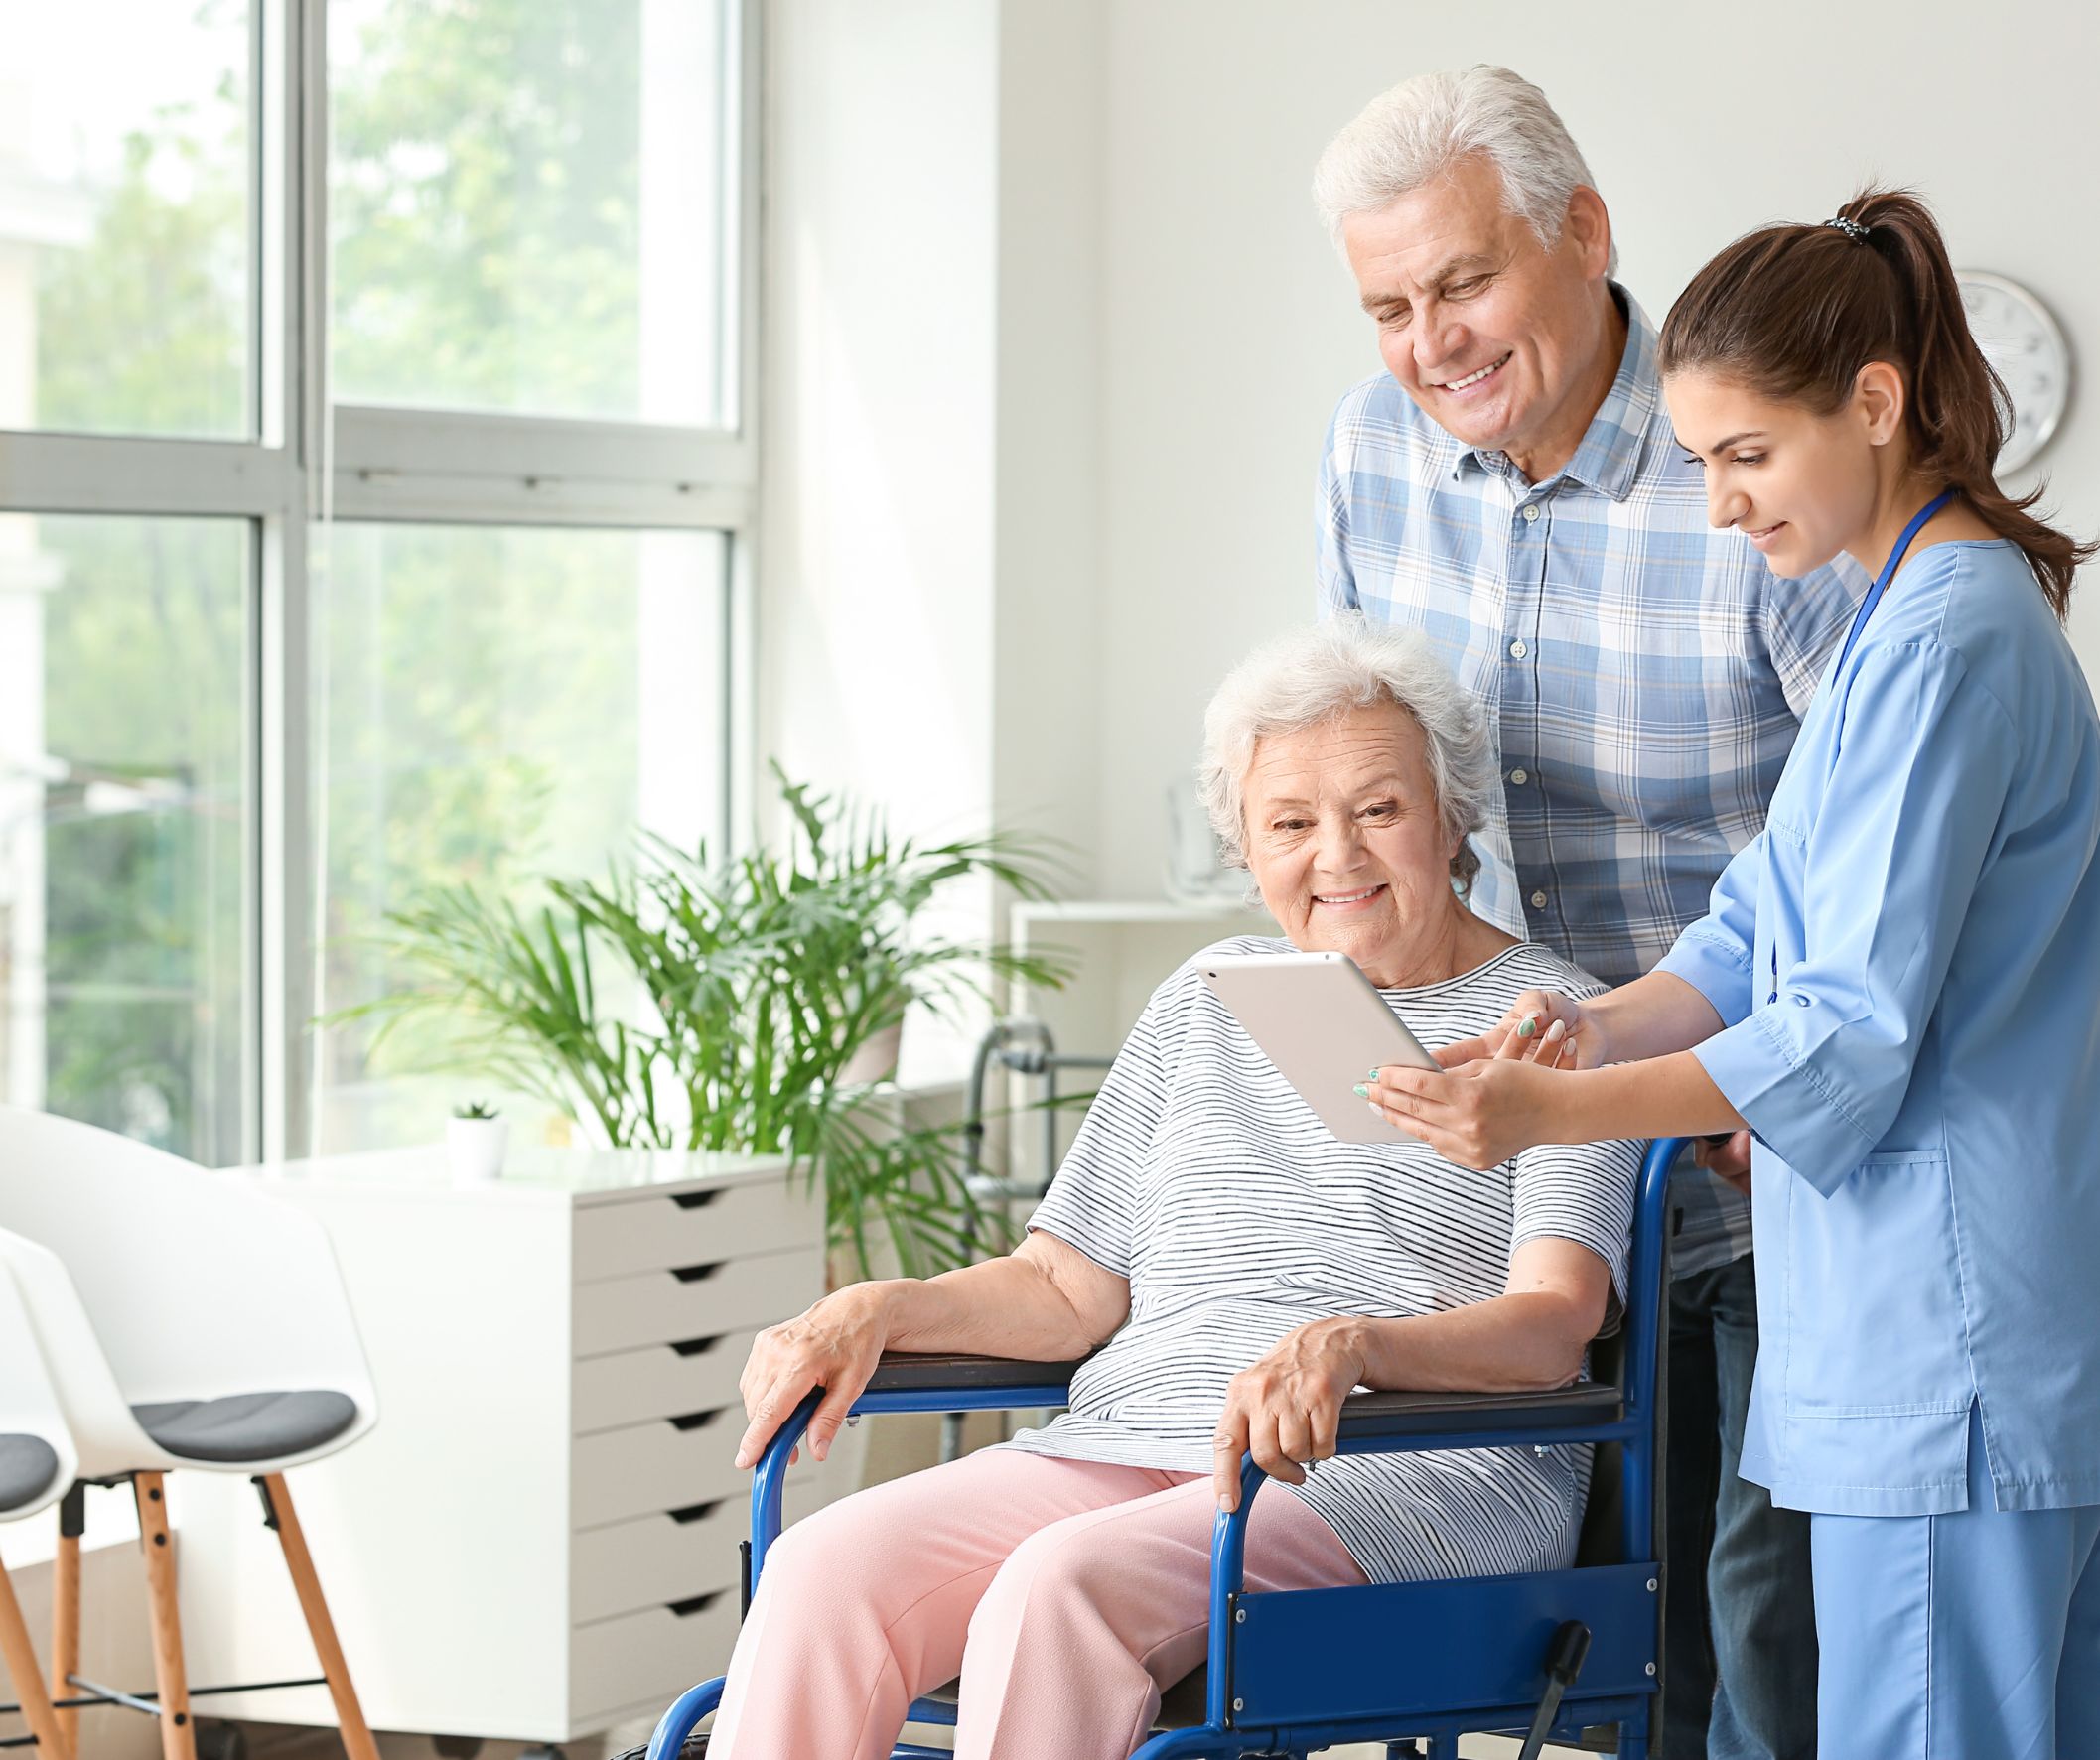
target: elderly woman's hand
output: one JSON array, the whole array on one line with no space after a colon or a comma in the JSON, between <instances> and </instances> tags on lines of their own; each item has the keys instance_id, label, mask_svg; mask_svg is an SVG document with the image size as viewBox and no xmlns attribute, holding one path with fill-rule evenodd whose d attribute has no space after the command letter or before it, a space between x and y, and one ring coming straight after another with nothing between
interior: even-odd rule
<instances>
[{"instance_id":1,"label":"elderly woman's hand","mask_svg":"<svg viewBox=\"0 0 2100 1760\"><path fill-rule=\"evenodd\" d=\"M1434 1073L1403 1066L1387 1066L1366 1092L1370 1105L1397 1128L1429 1144L1443 1157L1459 1165L1483 1171L1538 1144L1567 1141L1558 1107L1566 1075L1549 1065L1543 1052L1538 1061L1517 1057L1477 1060L1457 1068Z\"/></svg>"},{"instance_id":2,"label":"elderly woman's hand","mask_svg":"<svg viewBox=\"0 0 2100 1760\"><path fill-rule=\"evenodd\" d=\"M1586 1012L1580 1003L1557 992L1530 990L1518 996L1499 1022L1485 1034L1442 1048L1434 1054L1446 1070L1472 1062L1493 1058L1538 1062L1561 1068L1595 1068L1610 1060L1605 1048L1603 1028L1594 1012Z\"/></svg>"},{"instance_id":3,"label":"elderly woman's hand","mask_svg":"<svg viewBox=\"0 0 2100 1760\"><path fill-rule=\"evenodd\" d=\"M1306 1480L1304 1464L1333 1456L1341 1404L1365 1373L1359 1321L1348 1317L1312 1321L1287 1334L1267 1355L1232 1378L1214 1439L1214 1483L1220 1510L1234 1510L1239 1500L1241 1457L1248 1452L1269 1475L1296 1484Z\"/></svg>"},{"instance_id":4,"label":"elderly woman's hand","mask_svg":"<svg viewBox=\"0 0 2100 1760\"><path fill-rule=\"evenodd\" d=\"M798 1317L759 1332L739 1385L749 1422L734 1460L739 1470L754 1466L776 1431L812 1388L826 1391L805 1433L814 1458L823 1461L851 1407L871 1378L887 1343L889 1327L882 1285L862 1283L825 1296Z\"/></svg>"}]
</instances>

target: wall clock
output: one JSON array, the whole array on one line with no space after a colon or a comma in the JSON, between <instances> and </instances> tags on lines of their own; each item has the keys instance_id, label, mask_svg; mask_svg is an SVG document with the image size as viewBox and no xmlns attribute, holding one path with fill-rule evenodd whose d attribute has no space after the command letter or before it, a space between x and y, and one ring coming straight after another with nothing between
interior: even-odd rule
<instances>
[{"instance_id":1,"label":"wall clock","mask_svg":"<svg viewBox=\"0 0 2100 1760\"><path fill-rule=\"evenodd\" d=\"M1999 473L2013 472L2030 461L2046 446L2059 427L2068 402L2073 366L2065 337L2049 312L2030 290L2010 278L1982 270L1956 270L1970 326L1983 352L2005 382L2014 403L2015 425L1996 464Z\"/></svg>"}]
</instances>

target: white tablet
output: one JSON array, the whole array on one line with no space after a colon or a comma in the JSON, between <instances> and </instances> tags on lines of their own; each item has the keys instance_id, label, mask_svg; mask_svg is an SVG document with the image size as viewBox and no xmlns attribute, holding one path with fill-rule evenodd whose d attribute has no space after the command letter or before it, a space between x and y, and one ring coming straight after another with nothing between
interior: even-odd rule
<instances>
[{"instance_id":1,"label":"white tablet","mask_svg":"<svg viewBox=\"0 0 2100 1760\"><path fill-rule=\"evenodd\" d=\"M1201 959L1197 968L1205 984L1229 1010L1259 1047L1338 1140L1351 1143L1382 1144L1417 1141L1389 1124L1353 1091L1373 1067L1401 1064L1432 1070L1440 1067L1352 960L1342 953L1298 953L1218 956Z\"/></svg>"}]
</instances>

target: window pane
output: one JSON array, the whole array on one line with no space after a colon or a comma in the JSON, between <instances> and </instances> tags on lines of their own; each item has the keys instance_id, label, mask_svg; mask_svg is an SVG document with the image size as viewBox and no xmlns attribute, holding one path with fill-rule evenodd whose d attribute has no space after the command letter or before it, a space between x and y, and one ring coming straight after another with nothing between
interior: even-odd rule
<instances>
[{"instance_id":1,"label":"window pane","mask_svg":"<svg viewBox=\"0 0 2100 1760\"><path fill-rule=\"evenodd\" d=\"M249 8L238 0L0 0L0 427L246 439L254 430L251 369L251 164L254 136Z\"/></svg>"},{"instance_id":2,"label":"window pane","mask_svg":"<svg viewBox=\"0 0 2100 1760\"><path fill-rule=\"evenodd\" d=\"M240 1160L249 1106L243 1028L249 970L247 731L251 531L242 521L0 515L0 1047L6 1099L122 1131L210 1164Z\"/></svg>"},{"instance_id":3,"label":"window pane","mask_svg":"<svg viewBox=\"0 0 2100 1760\"><path fill-rule=\"evenodd\" d=\"M724 538L719 534L339 524L322 539L327 579L320 672L325 693L322 798L326 829L322 1010L331 1013L412 985L367 939L384 916L430 887L461 880L519 894L536 874L601 876L611 855L629 853L640 828L690 847L717 839L724 758ZM356 1022L323 1029L317 1118L322 1153L437 1140L450 1106L485 1095L487 1084L453 1075L418 1075L441 1040L427 1024L396 1031L373 1052L371 1028ZM515 1132L537 1133L544 1119L506 1107Z\"/></svg>"},{"instance_id":4,"label":"window pane","mask_svg":"<svg viewBox=\"0 0 2100 1760\"><path fill-rule=\"evenodd\" d=\"M330 10L333 395L340 401L704 425L730 420L722 385L725 289L732 260L723 203L726 0L332 0Z\"/></svg>"}]
</instances>

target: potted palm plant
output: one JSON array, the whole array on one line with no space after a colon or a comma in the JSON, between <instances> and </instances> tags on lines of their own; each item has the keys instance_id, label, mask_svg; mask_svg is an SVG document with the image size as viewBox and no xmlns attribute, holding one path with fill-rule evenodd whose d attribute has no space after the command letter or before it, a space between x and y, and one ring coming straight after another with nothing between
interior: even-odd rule
<instances>
[{"instance_id":1,"label":"potted palm plant","mask_svg":"<svg viewBox=\"0 0 2100 1760\"><path fill-rule=\"evenodd\" d=\"M1055 987L1069 974L1062 961L929 930L921 913L945 888L970 880L998 881L1025 898L1047 897L1048 845L1004 834L934 843L892 837L879 816L790 781L774 767L789 828L784 844L718 861L650 839L601 879L543 878L536 902L468 881L438 888L386 917L378 938L412 986L329 1017L378 1019L375 1051L408 1019L437 1017L448 1027L434 1060L557 1106L610 1146L788 1153L825 1184L833 1259L852 1275L872 1276L884 1260L914 1276L965 1263L998 1240L999 1219L979 1213L962 1183L953 1125L916 1121L893 1082L899 1028L913 1006L954 1017L1002 977Z\"/></svg>"}]
</instances>

